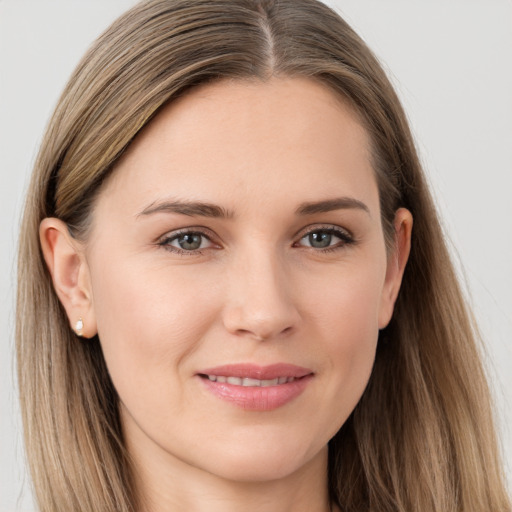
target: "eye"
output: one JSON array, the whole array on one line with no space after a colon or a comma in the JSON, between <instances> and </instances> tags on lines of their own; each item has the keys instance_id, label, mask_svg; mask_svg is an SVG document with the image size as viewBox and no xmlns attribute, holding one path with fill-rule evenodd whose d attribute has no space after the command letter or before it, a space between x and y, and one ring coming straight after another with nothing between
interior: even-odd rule
<instances>
[{"instance_id":1,"label":"eye","mask_svg":"<svg viewBox=\"0 0 512 512\"><path fill-rule=\"evenodd\" d=\"M329 228L317 229L319 228L310 231L300 239L300 245L322 250L323 249L332 250L343 247L345 245L354 243L353 237L347 232L341 229L330 227Z\"/></svg>"},{"instance_id":2,"label":"eye","mask_svg":"<svg viewBox=\"0 0 512 512\"><path fill-rule=\"evenodd\" d=\"M212 247L213 245L209 237L204 233L197 231L183 231L165 236L158 244L158 245L162 246L168 250L182 254L195 254L200 253L201 250Z\"/></svg>"}]
</instances>

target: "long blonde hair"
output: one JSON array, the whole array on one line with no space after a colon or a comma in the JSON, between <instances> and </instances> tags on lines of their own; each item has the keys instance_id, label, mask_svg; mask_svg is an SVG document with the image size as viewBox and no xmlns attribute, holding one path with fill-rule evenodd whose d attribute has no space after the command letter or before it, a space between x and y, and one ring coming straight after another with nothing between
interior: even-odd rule
<instances>
[{"instance_id":1,"label":"long blonde hair","mask_svg":"<svg viewBox=\"0 0 512 512\"><path fill-rule=\"evenodd\" d=\"M44 217L58 217L67 223L73 236L86 239L89 216L100 187L132 140L165 104L199 85L223 79L267 79L272 76L306 76L324 83L354 106L372 139L374 167L379 187L383 226L391 244L392 220L397 207L408 207L415 219L411 253L392 321L380 334L373 374L358 406L329 444L329 482L331 497L344 512L457 512L510 511L494 429L490 395L478 350L478 339L452 267L435 210L400 103L382 68L366 45L335 12L315 0L150 0L140 3L120 18L94 43L76 69L64 91L48 127L37 158L25 208L20 241L16 339L18 372L26 446L37 501L42 512L98 511L105 510L124 512L137 510L129 457L125 450L118 412L118 397L107 372L98 338L85 345L77 339L57 298L40 250L38 228Z\"/></svg>"}]
</instances>

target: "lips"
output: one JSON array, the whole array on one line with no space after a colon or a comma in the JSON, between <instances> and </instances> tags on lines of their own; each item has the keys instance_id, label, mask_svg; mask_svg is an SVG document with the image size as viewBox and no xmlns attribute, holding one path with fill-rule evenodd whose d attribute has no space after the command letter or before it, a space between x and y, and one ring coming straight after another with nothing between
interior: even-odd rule
<instances>
[{"instance_id":1,"label":"lips","mask_svg":"<svg viewBox=\"0 0 512 512\"><path fill-rule=\"evenodd\" d=\"M226 365L203 370L196 375L201 378L205 388L217 397L247 411L270 411L283 406L298 397L306 388L314 375L312 370L294 365L280 363L268 366L259 366L251 364Z\"/></svg>"}]
</instances>

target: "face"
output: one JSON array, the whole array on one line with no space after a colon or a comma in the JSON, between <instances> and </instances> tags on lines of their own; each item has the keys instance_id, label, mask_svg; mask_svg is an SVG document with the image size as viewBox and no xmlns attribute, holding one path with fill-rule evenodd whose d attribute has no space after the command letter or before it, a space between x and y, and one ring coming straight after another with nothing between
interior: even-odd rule
<instances>
[{"instance_id":1,"label":"face","mask_svg":"<svg viewBox=\"0 0 512 512\"><path fill-rule=\"evenodd\" d=\"M379 330L389 321L400 275L388 261L380 217L378 191L370 160L368 136L349 107L323 86L310 80L293 78L258 82L224 82L200 88L166 107L138 136L100 193L93 214L91 234L84 251L91 308L88 322L95 322L111 378L119 394L125 437L135 459L156 458L170 465L177 463L226 478L246 481L285 477L325 457L327 443L345 421L362 395L372 369Z\"/></svg>"}]
</instances>

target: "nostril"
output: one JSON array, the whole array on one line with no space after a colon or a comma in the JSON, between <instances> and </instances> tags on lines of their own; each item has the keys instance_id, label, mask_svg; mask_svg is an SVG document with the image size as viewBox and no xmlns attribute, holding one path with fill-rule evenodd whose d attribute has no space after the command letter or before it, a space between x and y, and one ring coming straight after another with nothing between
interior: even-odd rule
<instances>
[{"instance_id":1,"label":"nostril","mask_svg":"<svg viewBox=\"0 0 512 512\"><path fill-rule=\"evenodd\" d=\"M269 330L268 332L264 332L255 330L240 329L237 331L239 335L251 337L258 341L264 341L268 339L281 337L281 336L290 334L293 330L293 326L288 326L280 331L276 330Z\"/></svg>"}]
</instances>

